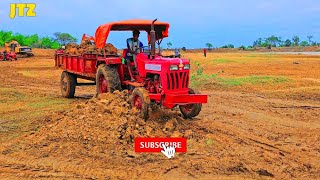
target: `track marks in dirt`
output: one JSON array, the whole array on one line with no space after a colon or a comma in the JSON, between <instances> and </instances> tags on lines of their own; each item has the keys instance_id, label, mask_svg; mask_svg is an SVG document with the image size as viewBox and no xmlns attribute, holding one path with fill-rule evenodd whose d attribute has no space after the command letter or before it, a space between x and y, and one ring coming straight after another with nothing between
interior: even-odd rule
<instances>
[{"instance_id":1,"label":"track marks in dirt","mask_svg":"<svg viewBox=\"0 0 320 180\"><path fill-rule=\"evenodd\" d=\"M130 143L112 145L111 141L105 144L105 150L88 146L79 146L65 139L49 138L49 143L44 143L45 147L37 146L18 146L17 150L0 157L1 170L9 175L18 172L20 177L45 177L66 178L70 177L89 178L115 178L138 177L152 178L156 175L160 178L172 177L199 178L206 177L210 179L217 176L228 176L257 178L262 176L288 179L296 177L315 177L320 174L316 158L320 151L311 145L317 141L316 137L303 143L304 135L314 135L316 129L312 132L306 131L311 124L301 121L304 125L301 130L300 135L296 130L300 125L287 125L293 119L283 119L281 113L278 117L276 113L269 113L268 109L272 109L271 103L275 100L260 100L249 94L244 94L237 96L233 93L217 93L218 95L210 97L221 103L214 106L210 104L205 106L203 112L199 117L189 121L181 119L178 112L162 112L143 125L152 129L149 133L159 133L157 129L169 131L168 135L174 135L175 130L188 138L188 153L178 155L172 160L166 160L161 155L147 154L138 154L133 152L132 141L127 141ZM140 132L147 133L146 129L135 133L137 121L133 119L125 127L125 133L132 133L136 135ZM54 124L64 119L45 125L49 129L60 126ZM262 113L267 119L254 117ZM293 136L300 145L295 145L292 139ZM81 152L77 149L86 147ZM20 152L19 147L25 150ZM39 138L45 137L43 133ZM79 119L80 117L70 116ZM28 143L27 139L23 143ZM131 130L127 131L129 126ZM247 114L255 114L251 116ZM69 126L61 126L66 128Z\"/></svg>"},{"instance_id":2,"label":"track marks in dirt","mask_svg":"<svg viewBox=\"0 0 320 180\"><path fill-rule=\"evenodd\" d=\"M317 112L312 113L312 110L306 109L303 116L308 117L309 121L297 118L301 112L294 108L289 110L294 116L288 117L283 113L284 109L273 108L272 105L305 104L305 103L295 101L263 98L257 98L255 94L248 94L232 92L214 92L210 97L209 101L215 101L220 103L214 106L212 105L205 106L204 112L201 117L203 121L202 124L212 131L221 131L219 135L223 143L230 143L227 147L231 146L235 152L239 153L239 158L244 163L248 165L247 168L258 173L257 167L261 166L261 168L267 170L277 177L284 177L288 178L305 176L316 177L314 174L320 174L319 167L320 160L316 159L320 155L317 149L319 149L319 122L317 118ZM311 102L311 104L317 106L319 102ZM206 114L214 112L211 117Z\"/></svg>"}]
</instances>

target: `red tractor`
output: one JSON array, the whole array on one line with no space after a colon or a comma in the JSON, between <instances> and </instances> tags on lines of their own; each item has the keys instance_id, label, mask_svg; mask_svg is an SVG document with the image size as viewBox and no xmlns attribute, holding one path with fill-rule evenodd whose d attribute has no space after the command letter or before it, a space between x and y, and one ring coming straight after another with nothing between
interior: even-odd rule
<instances>
[{"instance_id":1,"label":"red tractor","mask_svg":"<svg viewBox=\"0 0 320 180\"><path fill-rule=\"evenodd\" d=\"M150 103L153 103L170 109L179 106L181 112L185 118L191 118L196 116L201 112L202 103L207 103L207 95L200 94L195 90L189 88L190 64L189 60L181 58L164 56L156 52L156 43L160 46L162 39L168 36L169 24L155 20L129 20L125 21L115 22L99 26L96 31L94 40L96 48L104 48L110 31L131 31L135 29L147 32L150 48L144 48L141 52L136 55L136 59L137 68L133 70L134 82L130 81L131 78L126 64L124 60L127 50L123 50L123 55L108 55L104 49L104 54L84 54L77 56L66 55L61 52L57 52L55 56L55 66L63 69L60 82L62 95L67 98L74 98L75 87L83 85L96 85L97 94L104 93L127 89L131 95L131 104L139 110L143 118L147 120ZM94 83L78 83L77 78L92 80ZM132 62L131 67L136 66Z\"/></svg>"},{"instance_id":2,"label":"red tractor","mask_svg":"<svg viewBox=\"0 0 320 180\"><path fill-rule=\"evenodd\" d=\"M17 60L17 56L15 52L9 52L5 51L2 53L0 53L0 61L6 61L9 60L7 61Z\"/></svg>"}]
</instances>

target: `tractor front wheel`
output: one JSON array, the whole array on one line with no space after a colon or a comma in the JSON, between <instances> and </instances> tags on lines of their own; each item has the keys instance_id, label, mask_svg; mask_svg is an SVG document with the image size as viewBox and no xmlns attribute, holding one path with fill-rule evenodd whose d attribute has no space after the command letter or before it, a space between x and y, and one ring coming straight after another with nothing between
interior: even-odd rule
<instances>
[{"instance_id":1,"label":"tractor front wheel","mask_svg":"<svg viewBox=\"0 0 320 180\"><path fill-rule=\"evenodd\" d=\"M202 104L188 104L186 105L179 105L180 110L184 118L189 119L187 118L191 118L196 116L200 113L202 106ZM189 87L188 94L200 94L199 92L190 88Z\"/></svg>"},{"instance_id":2,"label":"tractor front wheel","mask_svg":"<svg viewBox=\"0 0 320 180\"><path fill-rule=\"evenodd\" d=\"M108 66L105 64L100 64L97 69L96 80L96 90L98 94L110 92L112 93L113 92L116 90L121 90L121 83L118 72L116 67L112 67Z\"/></svg>"},{"instance_id":3,"label":"tractor front wheel","mask_svg":"<svg viewBox=\"0 0 320 180\"><path fill-rule=\"evenodd\" d=\"M143 119L147 120L149 118L149 114L150 100L148 91L144 88L135 88L132 93L131 98L130 97L132 107L136 108L140 113Z\"/></svg>"},{"instance_id":4,"label":"tractor front wheel","mask_svg":"<svg viewBox=\"0 0 320 180\"><path fill-rule=\"evenodd\" d=\"M62 96L66 98L72 98L74 97L76 84L77 83L76 78L77 78L76 75L74 75L65 71L63 71L61 75L60 83Z\"/></svg>"}]
</instances>

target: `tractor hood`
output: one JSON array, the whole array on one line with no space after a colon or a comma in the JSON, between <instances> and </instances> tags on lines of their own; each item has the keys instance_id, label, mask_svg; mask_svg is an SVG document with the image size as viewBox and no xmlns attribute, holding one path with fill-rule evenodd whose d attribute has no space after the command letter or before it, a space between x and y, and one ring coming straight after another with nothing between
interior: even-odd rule
<instances>
[{"instance_id":1,"label":"tractor hood","mask_svg":"<svg viewBox=\"0 0 320 180\"><path fill-rule=\"evenodd\" d=\"M143 77L147 77L148 72L149 73L160 74L161 77L165 77L170 73L176 73L180 73L176 75L182 76L183 75L187 77L190 69L190 63L188 59L180 58L171 58L159 56L157 56L153 59L148 59L148 57L143 53L139 53L136 58L138 69L142 70L138 73Z\"/></svg>"},{"instance_id":2,"label":"tractor hood","mask_svg":"<svg viewBox=\"0 0 320 180\"><path fill-rule=\"evenodd\" d=\"M152 60L153 61L160 61L164 62L163 61L167 62L167 64L189 64L189 60L188 59L178 58L173 58L159 57L159 56Z\"/></svg>"}]
</instances>

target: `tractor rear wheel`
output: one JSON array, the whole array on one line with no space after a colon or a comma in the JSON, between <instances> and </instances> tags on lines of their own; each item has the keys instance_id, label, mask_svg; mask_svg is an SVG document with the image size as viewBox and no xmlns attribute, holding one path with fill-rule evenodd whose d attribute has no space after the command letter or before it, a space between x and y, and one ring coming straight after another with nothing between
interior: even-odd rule
<instances>
[{"instance_id":1,"label":"tractor rear wheel","mask_svg":"<svg viewBox=\"0 0 320 180\"><path fill-rule=\"evenodd\" d=\"M77 83L77 79L76 75L69 73L65 71L63 71L61 75L60 83L62 96L66 98L73 98L75 93L75 88Z\"/></svg>"},{"instance_id":2,"label":"tractor rear wheel","mask_svg":"<svg viewBox=\"0 0 320 180\"><path fill-rule=\"evenodd\" d=\"M116 90L121 90L121 83L118 72L116 67L112 67L108 66L106 64L102 64L97 67L96 81L96 88L97 94L105 93L110 92L112 93L113 92Z\"/></svg>"},{"instance_id":3,"label":"tractor rear wheel","mask_svg":"<svg viewBox=\"0 0 320 180\"><path fill-rule=\"evenodd\" d=\"M202 104L188 104L186 105L179 105L179 108L184 118L191 118L196 116L200 113L202 106ZM200 94L199 92L190 88L189 87L188 94Z\"/></svg>"},{"instance_id":4,"label":"tractor rear wheel","mask_svg":"<svg viewBox=\"0 0 320 180\"><path fill-rule=\"evenodd\" d=\"M135 107L140 113L143 119L147 120L149 117L149 113L150 101L151 103L148 91L144 88L135 88L132 93L131 97L130 98L132 107Z\"/></svg>"}]
</instances>

